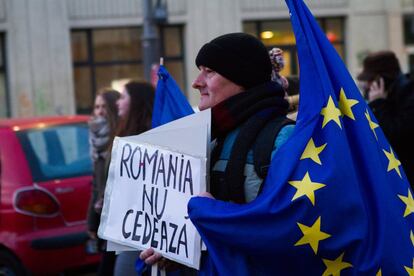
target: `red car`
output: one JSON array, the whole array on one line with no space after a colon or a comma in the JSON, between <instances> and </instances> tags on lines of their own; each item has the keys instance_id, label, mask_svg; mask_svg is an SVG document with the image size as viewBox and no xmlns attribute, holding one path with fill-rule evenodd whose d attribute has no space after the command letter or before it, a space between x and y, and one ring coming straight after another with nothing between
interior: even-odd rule
<instances>
[{"instance_id":1,"label":"red car","mask_svg":"<svg viewBox=\"0 0 414 276\"><path fill-rule=\"evenodd\" d=\"M88 254L86 247L87 238L86 229L86 215L91 192L92 166L89 152L87 116L62 116L42 118L0 120L0 275L24 275L28 273L36 275L54 274L75 268L98 263L99 255Z\"/></svg>"}]
</instances>

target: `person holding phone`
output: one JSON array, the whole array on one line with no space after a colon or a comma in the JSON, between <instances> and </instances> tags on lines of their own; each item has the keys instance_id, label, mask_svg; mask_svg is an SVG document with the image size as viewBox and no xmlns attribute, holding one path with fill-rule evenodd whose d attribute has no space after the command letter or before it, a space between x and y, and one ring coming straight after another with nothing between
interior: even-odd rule
<instances>
[{"instance_id":1,"label":"person holding phone","mask_svg":"<svg viewBox=\"0 0 414 276\"><path fill-rule=\"evenodd\" d=\"M414 89L414 81L410 79L408 75L403 74L401 70L400 64L395 54L391 51L379 51L368 55L363 61L363 70L357 77L359 84L366 99L384 133L398 157L403 167L412 188L414 188Z\"/></svg>"}]
</instances>

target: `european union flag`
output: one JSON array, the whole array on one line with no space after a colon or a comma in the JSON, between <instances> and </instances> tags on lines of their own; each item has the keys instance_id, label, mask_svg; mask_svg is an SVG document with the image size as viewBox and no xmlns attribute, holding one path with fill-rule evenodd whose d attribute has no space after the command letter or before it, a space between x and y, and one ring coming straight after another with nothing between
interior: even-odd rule
<instances>
[{"instance_id":1,"label":"european union flag","mask_svg":"<svg viewBox=\"0 0 414 276\"><path fill-rule=\"evenodd\" d=\"M286 0L291 14L291 20L296 37L300 68L300 101L297 125L291 138L278 152L273 160L262 193L252 203L240 205L199 197L191 199L189 206L189 215L208 247L209 260L202 270L209 274L232 275L405 275L414 275L414 243L413 226L414 200L401 164L377 123L340 58L302 0Z\"/></svg>"},{"instance_id":2,"label":"european union flag","mask_svg":"<svg viewBox=\"0 0 414 276\"><path fill-rule=\"evenodd\" d=\"M194 113L192 108L174 80L164 66L161 64L158 73L158 77L159 77L155 94L154 106L153 110L152 121L152 126L153 128L191 114Z\"/></svg>"}]
</instances>

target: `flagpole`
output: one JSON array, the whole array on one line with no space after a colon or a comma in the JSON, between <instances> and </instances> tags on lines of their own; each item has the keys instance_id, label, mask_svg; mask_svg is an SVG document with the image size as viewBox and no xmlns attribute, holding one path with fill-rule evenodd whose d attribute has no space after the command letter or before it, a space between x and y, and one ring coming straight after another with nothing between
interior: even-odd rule
<instances>
[{"instance_id":1,"label":"flagpole","mask_svg":"<svg viewBox=\"0 0 414 276\"><path fill-rule=\"evenodd\" d=\"M156 275L154 276L158 275L158 267L158 263L156 263L152 265L151 268L151 275ZM160 270L160 275L162 276L166 276L166 271L164 269L160 269L159 272Z\"/></svg>"}]
</instances>

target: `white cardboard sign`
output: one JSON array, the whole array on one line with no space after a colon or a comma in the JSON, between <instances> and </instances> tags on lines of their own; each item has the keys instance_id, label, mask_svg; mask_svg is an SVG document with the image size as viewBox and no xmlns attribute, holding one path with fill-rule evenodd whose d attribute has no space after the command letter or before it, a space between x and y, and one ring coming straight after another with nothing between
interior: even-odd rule
<instances>
[{"instance_id":1,"label":"white cardboard sign","mask_svg":"<svg viewBox=\"0 0 414 276\"><path fill-rule=\"evenodd\" d=\"M109 241L112 247L121 249L135 248L140 249L153 248L165 257L194 268L199 269L201 240L195 228L189 219L187 213L187 203L191 197L205 191L206 181L206 171L209 129L209 116L207 124L188 126L166 127L162 130L153 131L136 136L121 138L117 137L114 142L99 232L100 237ZM171 137L179 138L183 136L173 144ZM166 144L162 140L169 140ZM204 119L208 117L202 115Z\"/></svg>"}]
</instances>

